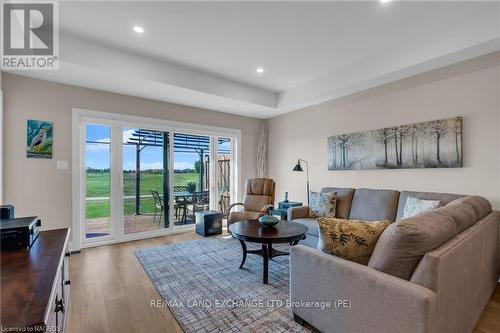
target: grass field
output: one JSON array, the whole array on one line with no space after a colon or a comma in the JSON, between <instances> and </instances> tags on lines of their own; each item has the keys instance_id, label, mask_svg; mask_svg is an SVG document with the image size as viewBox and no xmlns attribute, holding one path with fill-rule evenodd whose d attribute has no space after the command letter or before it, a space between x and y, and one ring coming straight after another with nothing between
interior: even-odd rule
<instances>
[{"instance_id":1,"label":"grass field","mask_svg":"<svg viewBox=\"0 0 500 333\"><path fill-rule=\"evenodd\" d=\"M89 219L97 218L106 217L110 216L110 212L109 201L105 200L100 200L98 201L91 201L86 203L86 218ZM154 202L152 198L142 198L141 203L140 210L142 214L154 213ZM135 199L124 199L124 216L135 214Z\"/></svg>"},{"instance_id":2,"label":"grass field","mask_svg":"<svg viewBox=\"0 0 500 333\"><path fill-rule=\"evenodd\" d=\"M86 197L109 197L110 176L109 173L87 173L86 178ZM161 194L163 191L163 176L160 174L142 173L141 176L141 195L149 195L151 190L156 190ZM193 182L197 184L197 190L199 190L199 173L174 173L174 186L185 186L189 182ZM135 195L135 175L131 174L124 174L124 196Z\"/></svg>"},{"instance_id":3,"label":"grass field","mask_svg":"<svg viewBox=\"0 0 500 333\"><path fill-rule=\"evenodd\" d=\"M110 176L109 173L87 173L86 178L86 189L87 197L109 197ZM161 174L141 173L141 195L151 195L151 190L155 190L162 194L163 192L163 177ZM88 201L86 204L86 218L90 219L110 216L109 200L99 200L97 201ZM188 182L195 182L197 185L197 189L199 189L199 173L174 173L174 186L186 186ZM135 176L132 174L124 174L124 196L131 196L135 195ZM154 213L154 203L152 198L141 198L141 213ZM135 199L124 199L124 215L132 215L135 211Z\"/></svg>"}]
</instances>

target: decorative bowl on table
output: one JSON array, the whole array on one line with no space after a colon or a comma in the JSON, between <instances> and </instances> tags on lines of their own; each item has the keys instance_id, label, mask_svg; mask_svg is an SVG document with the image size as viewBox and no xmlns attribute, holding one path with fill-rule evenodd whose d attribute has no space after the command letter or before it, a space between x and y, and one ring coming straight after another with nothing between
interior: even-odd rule
<instances>
[{"instance_id":1,"label":"decorative bowl on table","mask_svg":"<svg viewBox=\"0 0 500 333\"><path fill-rule=\"evenodd\" d=\"M279 223L280 219L278 217L270 215L265 215L259 218L259 222L265 227L270 227L275 225Z\"/></svg>"}]
</instances>

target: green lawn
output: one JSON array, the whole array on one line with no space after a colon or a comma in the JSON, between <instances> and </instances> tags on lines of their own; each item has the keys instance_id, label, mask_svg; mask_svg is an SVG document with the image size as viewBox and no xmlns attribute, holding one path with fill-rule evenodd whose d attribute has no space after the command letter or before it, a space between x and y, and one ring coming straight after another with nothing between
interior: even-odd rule
<instances>
[{"instance_id":1,"label":"green lawn","mask_svg":"<svg viewBox=\"0 0 500 333\"><path fill-rule=\"evenodd\" d=\"M86 203L86 218L89 219L95 218L106 217L110 216L110 212L109 201L105 200L100 200L98 201L91 201ZM141 198L141 204L140 208L141 214L154 213L154 201L150 198ZM124 215L131 215L135 213L135 199L124 199Z\"/></svg>"},{"instance_id":2,"label":"green lawn","mask_svg":"<svg viewBox=\"0 0 500 333\"><path fill-rule=\"evenodd\" d=\"M86 189L87 197L109 197L110 176L109 173L87 173L86 178ZM162 193L163 191L163 176L159 174L142 173L141 176L141 195L149 195L151 190L156 190ZM174 186L185 186L189 182L195 182L197 185L197 190L199 190L199 173L174 173ZM135 174L124 174L124 196L135 195Z\"/></svg>"},{"instance_id":3,"label":"green lawn","mask_svg":"<svg viewBox=\"0 0 500 333\"><path fill-rule=\"evenodd\" d=\"M87 197L109 197L109 190L110 180L109 173L87 173L86 178L86 189ZM163 177L161 174L141 173L141 195L151 195L151 190L155 190L162 194L163 192ZM88 201L86 204L86 218L90 219L109 216L109 204L108 200L100 200L96 201ZM196 182L198 191L199 187L199 173L174 173L174 186L186 186L188 182ZM124 196L131 196L135 195L135 175L131 174L124 174ZM152 198L141 198L141 213L154 213L154 203ZM124 214L129 215L135 213L135 199L124 199Z\"/></svg>"}]
</instances>

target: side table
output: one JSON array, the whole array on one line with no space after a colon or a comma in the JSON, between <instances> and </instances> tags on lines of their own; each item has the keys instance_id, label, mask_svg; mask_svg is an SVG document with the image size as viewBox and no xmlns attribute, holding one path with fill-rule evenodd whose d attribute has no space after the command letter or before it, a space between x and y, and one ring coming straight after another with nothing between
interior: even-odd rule
<instances>
[{"instance_id":1,"label":"side table","mask_svg":"<svg viewBox=\"0 0 500 333\"><path fill-rule=\"evenodd\" d=\"M286 201L288 202L282 201L278 203L278 208L270 211L270 215L272 215L279 216L281 220L287 220L287 212L289 208L293 207L302 206L302 203L300 202Z\"/></svg>"},{"instance_id":2,"label":"side table","mask_svg":"<svg viewBox=\"0 0 500 333\"><path fill-rule=\"evenodd\" d=\"M222 234L222 213L217 211L211 210L206 211L195 212L195 223L196 221L195 229L197 233L203 236L209 236L218 234Z\"/></svg>"},{"instance_id":3,"label":"side table","mask_svg":"<svg viewBox=\"0 0 500 333\"><path fill-rule=\"evenodd\" d=\"M276 216L280 218L280 220L287 220L287 210L285 209L273 209L269 211L269 215L271 215Z\"/></svg>"}]
</instances>

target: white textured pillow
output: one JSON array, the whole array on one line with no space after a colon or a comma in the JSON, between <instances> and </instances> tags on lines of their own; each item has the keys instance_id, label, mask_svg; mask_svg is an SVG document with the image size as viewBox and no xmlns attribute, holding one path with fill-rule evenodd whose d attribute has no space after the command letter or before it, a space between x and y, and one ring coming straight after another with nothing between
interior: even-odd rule
<instances>
[{"instance_id":1,"label":"white textured pillow","mask_svg":"<svg viewBox=\"0 0 500 333\"><path fill-rule=\"evenodd\" d=\"M337 197L336 192L321 193L317 192L310 192L309 216L307 216L311 218L326 217L335 217L336 211L336 207Z\"/></svg>"},{"instance_id":2,"label":"white textured pillow","mask_svg":"<svg viewBox=\"0 0 500 333\"><path fill-rule=\"evenodd\" d=\"M436 209L441 206L441 201L437 200L426 200L413 197L407 197L402 218L405 219L416 215L425 212L431 211Z\"/></svg>"}]
</instances>

